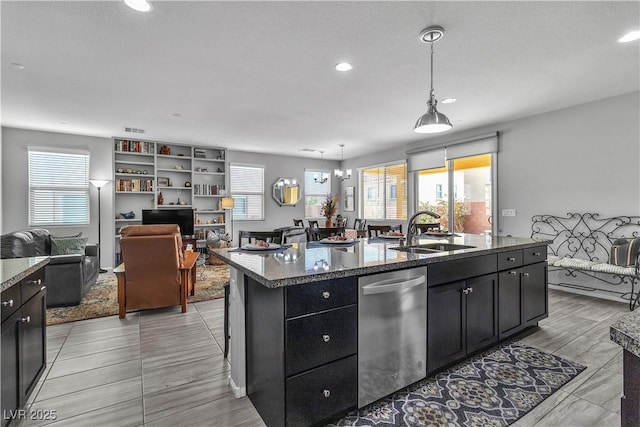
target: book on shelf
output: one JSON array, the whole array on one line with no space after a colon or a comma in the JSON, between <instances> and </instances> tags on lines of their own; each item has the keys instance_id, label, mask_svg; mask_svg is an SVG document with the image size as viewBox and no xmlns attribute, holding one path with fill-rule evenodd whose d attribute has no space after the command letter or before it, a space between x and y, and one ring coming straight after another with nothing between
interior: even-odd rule
<instances>
[{"instance_id":1,"label":"book on shelf","mask_svg":"<svg viewBox=\"0 0 640 427\"><path fill-rule=\"evenodd\" d=\"M136 140L132 140L116 139L114 142L114 147L115 151L122 152L126 152L146 154L154 154L155 150L155 144L151 142Z\"/></svg>"},{"instance_id":2,"label":"book on shelf","mask_svg":"<svg viewBox=\"0 0 640 427\"><path fill-rule=\"evenodd\" d=\"M207 184L194 184L193 189L194 195L217 195L221 194L222 190L224 190L224 186L215 184L211 185Z\"/></svg>"},{"instance_id":3,"label":"book on shelf","mask_svg":"<svg viewBox=\"0 0 640 427\"><path fill-rule=\"evenodd\" d=\"M141 192L153 192L153 179L116 179L116 191Z\"/></svg>"}]
</instances>

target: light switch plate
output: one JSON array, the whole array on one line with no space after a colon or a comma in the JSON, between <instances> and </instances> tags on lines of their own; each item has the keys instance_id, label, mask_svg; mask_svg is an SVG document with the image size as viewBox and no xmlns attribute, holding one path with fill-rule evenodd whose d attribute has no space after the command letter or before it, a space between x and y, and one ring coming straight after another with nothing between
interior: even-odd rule
<instances>
[{"instance_id":1,"label":"light switch plate","mask_svg":"<svg viewBox=\"0 0 640 427\"><path fill-rule=\"evenodd\" d=\"M515 217L516 215L516 209L502 209L502 216L505 217L509 216L510 217Z\"/></svg>"}]
</instances>

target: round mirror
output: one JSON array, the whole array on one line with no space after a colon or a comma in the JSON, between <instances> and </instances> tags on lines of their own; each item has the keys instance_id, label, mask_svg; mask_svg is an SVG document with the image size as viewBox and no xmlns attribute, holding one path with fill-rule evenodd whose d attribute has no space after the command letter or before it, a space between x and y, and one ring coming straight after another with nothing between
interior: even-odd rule
<instances>
[{"instance_id":1,"label":"round mirror","mask_svg":"<svg viewBox=\"0 0 640 427\"><path fill-rule=\"evenodd\" d=\"M281 206L295 206L300 201L302 188L299 182L294 178L284 178L280 177L273 185L273 199Z\"/></svg>"}]
</instances>

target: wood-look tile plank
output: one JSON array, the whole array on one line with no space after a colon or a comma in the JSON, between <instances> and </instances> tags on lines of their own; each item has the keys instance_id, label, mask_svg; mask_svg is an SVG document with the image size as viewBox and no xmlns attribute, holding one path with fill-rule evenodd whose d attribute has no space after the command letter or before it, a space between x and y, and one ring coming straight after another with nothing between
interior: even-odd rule
<instances>
[{"instance_id":1,"label":"wood-look tile plank","mask_svg":"<svg viewBox=\"0 0 640 427\"><path fill-rule=\"evenodd\" d=\"M103 426L132 427L142 426L144 421L142 398L137 398L110 406L102 408L49 424L49 426L80 427L85 427L89 426L96 427Z\"/></svg>"},{"instance_id":2,"label":"wood-look tile plank","mask_svg":"<svg viewBox=\"0 0 640 427\"><path fill-rule=\"evenodd\" d=\"M163 349L156 351L151 351L143 352L142 359L144 372L149 372L155 369L162 367L166 368L178 365L196 363L202 359L206 359L217 356L220 356L221 352L214 340L208 340L194 344L178 346L170 349Z\"/></svg>"},{"instance_id":3,"label":"wood-look tile plank","mask_svg":"<svg viewBox=\"0 0 640 427\"><path fill-rule=\"evenodd\" d=\"M117 315L99 318L80 321L73 324L72 333L83 333L123 327L124 326L128 326L137 325L139 322L139 317L136 313L132 313L124 319L120 319Z\"/></svg>"},{"instance_id":4,"label":"wood-look tile plank","mask_svg":"<svg viewBox=\"0 0 640 427\"><path fill-rule=\"evenodd\" d=\"M83 330L79 331L74 329L69 335L64 345L73 345L84 344L89 342L100 341L111 338L116 338L133 334L139 334L139 324L133 324L122 327L112 327L100 330L87 331Z\"/></svg>"},{"instance_id":5,"label":"wood-look tile plank","mask_svg":"<svg viewBox=\"0 0 640 427\"><path fill-rule=\"evenodd\" d=\"M63 420L104 408L112 406L116 404L142 398L142 383L140 377L135 378L129 379L60 396L55 398L34 402L31 407L32 410L37 411L56 410L57 416L57 421ZM35 420L27 421L22 425L27 426L38 425L42 425L52 422L50 421L44 422Z\"/></svg>"},{"instance_id":6,"label":"wood-look tile plank","mask_svg":"<svg viewBox=\"0 0 640 427\"><path fill-rule=\"evenodd\" d=\"M66 338L67 340L67 335L59 335L49 336L47 335L46 343L46 347L48 351L51 350L59 350L65 342Z\"/></svg>"},{"instance_id":7,"label":"wood-look tile plank","mask_svg":"<svg viewBox=\"0 0 640 427\"><path fill-rule=\"evenodd\" d=\"M610 411L620 413L620 397L623 392L623 376L622 372L618 373L614 373L605 369L600 369L595 374L576 389L572 394L604 408Z\"/></svg>"},{"instance_id":8,"label":"wood-look tile plank","mask_svg":"<svg viewBox=\"0 0 640 427\"><path fill-rule=\"evenodd\" d=\"M584 333L592 329L599 323L598 321L589 319L572 314L568 314L553 320L545 324L545 325L553 328L572 332L579 335Z\"/></svg>"},{"instance_id":9,"label":"wood-look tile plank","mask_svg":"<svg viewBox=\"0 0 640 427\"><path fill-rule=\"evenodd\" d=\"M574 340L577 336L572 332L554 328L548 325L535 330L532 334L518 339L521 343L538 348L543 351L554 352L565 345Z\"/></svg>"},{"instance_id":10,"label":"wood-look tile plank","mask_svg":"<svg viewBox=\"0 0 640 427\"><path fill-rule=\"evenodd\" d=\"M115 349L139 344L140 340L138 332L134 332L129 334L111 337L100 340L93 340L84 342L80 344L75 344L69 343L65 345L57 355L57 360L63 360L101 352L114 350Z\"/></svg>"},{"instance_id":11,"label":"wood-look tile plank","mask_svg":"<svg viewBox=\"0 0 640 427\"><path fill-rule=\"evenodd\" d=\"M229 373L229 365L222 355L218 355L206 359L202 359L195 362L177 364L166 367L162 366L150 369L143 367L144 396L158 391L175 387L191 383L197 380L213 377L221 373Z\"/></svg>"},{"instance_id":12,"label":"wood-look tile plank","mask_svg":"<svg viewBox=\"0 0 640 427\"><path fill-rule=\"evenodd\" d=\"M555 354L586 365L596 367L601 367L615 356L621 350L620 346L610 340L596 339L585 334L578 337L554 352Z\"/></svg>"},{"instance_id":13,"label":"wood-look tile plank","mask_svg":"<svg viewBox=\"0 0 640 427\"><path fill-rule=\"evenodd\" d=\"M607 410L599 406L572 395L570 395L563 400L535 425L537 427L580 426L618 426L620 422L618 414Z\"/></svg>"},{"instance_id":14,"label":"wood-look tile plank","mask_svg":"<svg viewBox=\"0 0 640 427\"><path fill-rule=\"evenodd\" d=\"M569 394L562 391L557 391L542 402L528 413L521 418L517 420L517 424L521 427L529 427L533 426L539 421L561 402L569 396Z\"/></svg>"},{"instance_id":15,"label":"wood-look tile plank","mask_svg":"<svg viewBox=\"0 0 640 427\"><path fill-rule=\"evenodd\" d=\"M89 355L63 360L56 360L53 365L49 373L48 378L54 378L111 365L120 363L140 358L140 345L136 344L128 347L124 347L98 353L94 353Z\"/></svg>"},{"instance_id":16,"label":"wood-look tile plank","mask_svg":"<svg viewBox=\"0 0 640 427\"><path fill-rule=\"evenodd\" d=\"M67 394L100 386L107 384L141 376L142 369L140 359L120 363L55 378L48 379L38 394L36 401L40 401L57 397Z\"/></svg>"},{"instance_id":17,"label":"wood-look tile plank","mask_svg":"<svg viewBox=\"0 0 640 427\"><path fill-rule=\"evenodd\" d=\"M175 387L161 389L152 393L145 393L144 398L144 402L145 422L151 422L160 418L166 417L177 412L181 412L186 410L230 395L232 392L228 382L229 371L225 370L208 377L198 378L188 383Z\"/></svg>"},{"instance_id":18,"label":"wood-look tile plank","mask_svg":"<svg viewBox=\"0 0 640 427\"><path fill-rule=\"evenodd\" d=\"M47 337L62 336L67 336L71 330L75 323L70 322L70 323L59 324L55 325L46 326L46 331Z\"/></svg>"}]
</instances>

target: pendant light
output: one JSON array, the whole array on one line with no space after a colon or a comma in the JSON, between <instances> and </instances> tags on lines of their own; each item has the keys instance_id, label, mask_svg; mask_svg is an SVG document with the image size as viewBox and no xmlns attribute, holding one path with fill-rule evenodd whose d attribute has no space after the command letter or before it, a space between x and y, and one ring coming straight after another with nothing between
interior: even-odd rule
<instances>
[{"instance_id":1,"label":"pendant light","mask_svg":"<svg viewBox=\"0 0 640 427\"><path fill-rule=\"evenodd\" d=\"M414 127L414 132L419 133L436 133L445 131L452 128L450 121L444 114L438 112L436 108L437 102L433 85L433 44L444 36L444 28L437 26L433 26L424 29L420 34L420 41L430 44L431 72L431 86L428 104L428 111L418 119Z\"/></svg>"},{"instance_id":2,"label":"pendant light","mask_svg":"<svg viewBox=\"0 0 640 427\"><path fill-rule=\"evenodd\" d=\"M335 177L340 180L343 181L346 179L350 179L352 174L352 170L351 169L347 169L344 173L342 169L335 169L334 172ZM339 144L342 150L341 163L345 162L344 161L344 144Z\"/></svg>"},{"instance_id":3,"label":"pendant light","mask_svg":"<svg viewBox=\"0 0 640 427\"><path fill-rule=\"evenodd\" d=\"M323 161L323 155L324 151L319 151L321 156L321 167L320 176L316 175L314 176L314 180L316 183L323 184L327 182L328 180L328 176L325 176L323 166L322 159Z\"/></svg>"}]
</instances>

